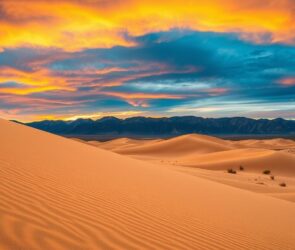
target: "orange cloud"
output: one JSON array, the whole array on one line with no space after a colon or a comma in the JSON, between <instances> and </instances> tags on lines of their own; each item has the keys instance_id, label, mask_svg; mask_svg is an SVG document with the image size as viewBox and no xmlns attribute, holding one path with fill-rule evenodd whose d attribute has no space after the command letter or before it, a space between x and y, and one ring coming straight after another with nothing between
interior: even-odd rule
<instances>
[{"instance_id":1,"label":"orange cloud","mask_svg":"<svg viewBox=\"0 0 295 250\"><path fill-rule=\"evenodd\" d=\"M95 10L89 7L65 1L26 1L22 0L14 1L6 0L1 2L2 9L6 14L4 20L0 20L0 47L36 46L61 48L68 51L78 50L83 48L102 47L110 47L116 45L122 45L127 46L132 44L123 37L118 29L114 32L114 24L101 15L103 10Z\"/></svg>"},{"instance_id":2,"label":"orange cloud","mask_svg":"<svg viewBox=\"0 0 295 250\"><path fill-rule=\"evenodd\" d=\"M285 86L295 86L295 77L285 77L287 78L283 78L279 80L279 83Z\"/></svg>"},{"instance_id":3,"label":"orange cloud","mask_svg":"<svg viewBox=\"0 0 295 250\"><path fill-rule=\"evenodd\" d=\"M201 69L196 68L198 67L191 66L184 69L177 69L169 68L169 66L164 64L156 63L150 63L152 64L141 65L136 67L132 67L128 68L128 71L136 71L137 72L129 75L123 76L118 77L115 81L114 79L108 80L104 78L103 77L103 81L98 84L94 83L93 86L105 87L109 87L120 86L129 81L153 75L154 76L162 75L172 73L188 73L197 72ZM97 80L99 80L99 75L103 75L112 72L107 72L107 70L103 70L102 72L100 70L92 72L97 74L98 76ZM122 69L119 71L127 71Z\"/></svg>"},{"instance_id":4,"label":"orange cloud","mask_svg":"<svg viewBox=\"0 0 295 250\"><path fill-rule=\"evenodd\" d=\"M55 47L70 51L77 51L85 48L106 47L111 47L116 45L133 46L134 42L127 36L136 36L159 31L166 31L173 28L190 29L202 31L233 32L241 33L243 38L258 42L265 42L264 33L272 34L268 42L277 42L294 43L295 35L294 0L288 0L249 0L245 1L227 0L193 0L189 0L185 2L178 0L151 0L143 1L127 0L105 1L73 1L61 0L57 1L9 0L2 0L0 4L3 15L0 19L0 49L11 47L30 46Z\"/></svg>"},{"instance_id":5,"label":"orange cloud","mask_svg":"<svg viewBox=\"0 0 295 250\"><path fill-rule=\"evenodd\" d=\"M36 67L36 71L28 72L8 67L0 67L0 93L22 95L26 95L34 93L59 90L75 92L76 88L83 85L83 83L87 83L87 86L92 88L94 93L107 87L111 87L123 85L125 82L151 75L159 75L171 73L187 73L196 72L200 69L192 66L181 70L175 69L170 69L167 65L156 63L154 64L150 64L128 68L113 67L101 69L90 68L86 68L79 70L57 71L50 71L49 69ZM127 75L119 75L113 78L108 79L107 75L117 72L124 72L127 71L135 71ZM7 83L16 83L16 85L11 87L4 86ZM147 106L147 104L141 104L140 106ZM39 65L37 61L34 64ZM78 95L83 95L82 93L78 93Z\"/></svg>"},{"instance_id":6,"label":"orange cloud","mask_svg":"<svg viewBox=\"0 0 295 250\"><path fill-rule=\"evenodd\" d=\"M13 82L18 84L23 87L16 87L0 88L0 93L5 93L21 95L25 95L33 93L48 91L57 90L61 90L74 91L75 89L68 86L67 82L65 79L58 77L52 75L49 70L45 69L40 70L35 72L26 72L11 68L4 68L0 68L0 85L9 82Z\"/></svg>"},{"instance_id":7,"label":"orange cloud","mask_svg":"<svg viewBox=\"0 0 295 250\"><path fill-rule=\"evenodd\" d=\"M141 100L143 99L137 100L139 99L133 100L128 99L125 101L134 107L139 107L148 108L150 106L146 100Z\"/></svg>"},{"instance_id":8,"label":"orange cloud","mask_svg":"<svg viewBox=\"0 0 295 250\"><path fill-rule=\"evenodd\" d=\"M224 94L228 92L230 90L226 88L212 88L210 89L206 89L202 91L206 93L207 93L211 96L216 96Z\"/></svg>"}]
</instances>

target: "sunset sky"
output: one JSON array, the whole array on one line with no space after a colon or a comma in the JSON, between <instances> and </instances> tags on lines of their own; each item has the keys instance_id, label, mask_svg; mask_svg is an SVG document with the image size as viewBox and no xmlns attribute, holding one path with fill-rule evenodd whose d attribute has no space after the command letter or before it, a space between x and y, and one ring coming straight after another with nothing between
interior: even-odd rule
<instances>
[{"instance_id":1,"label":"sunset sky","mask_svg":"<svg viewBox=\"0 0 295 250\"><path fill-rule=\"evenodd\" d=\"M36 0L0 0L0 117L25 121L48 119L98 118L102 116L113 115L118 117L141 116L161 116L192 115L208 117L243 116L258 118L272 118L279 117L295 119L295 0L209 0L182 1L178 0L52 0L48 1Z\"/></svg>"}]
</instances>

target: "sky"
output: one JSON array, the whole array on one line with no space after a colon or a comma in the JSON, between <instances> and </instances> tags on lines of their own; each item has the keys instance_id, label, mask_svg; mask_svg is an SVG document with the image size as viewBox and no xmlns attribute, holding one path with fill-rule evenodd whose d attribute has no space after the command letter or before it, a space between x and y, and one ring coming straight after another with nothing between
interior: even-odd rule
<instances>
[{"instance_id":1,"label":"sky","mask_svg":"<svg viewBox=\"0 0 295 250\"><path fill-rule=\"evenodd\" d=\"M46 119L65 119L90 118L95 119L105 116L115 116L123 118L133 116L149 116L154 117L191 115L207 117L223 117L244 116L254 118L277 118L295 119L295 0L247 0L243 1L229 0L147 0L143 1L129 0L0 0L0 117L7 119L14 119L27 122Z\"/></svg>"}]
</instances>

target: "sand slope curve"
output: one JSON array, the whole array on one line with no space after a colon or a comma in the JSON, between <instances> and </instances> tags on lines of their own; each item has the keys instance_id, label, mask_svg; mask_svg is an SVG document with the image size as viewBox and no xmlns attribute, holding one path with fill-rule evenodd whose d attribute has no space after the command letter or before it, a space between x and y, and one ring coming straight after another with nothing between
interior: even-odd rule
<instances>
[{"instance_id":1,"label":"sand slope curve","mask_svg":"<svg viewBox=\"0 0 295 250\"><path fill-rule=\"evenodd\" d=\"M136 155L148 155L152 156L173 157L178 157L186 155L198 153L199 154L204 154L213 152L224 151L232 149L230 144L220 139L203 135L198 135L186 135L180 136L166 140L151 141L151 142L136 146L114 151L121 154Z\"/></svg>"},{"instance_id":2,"label":"sand slope curve","mask_svg":"<svg viewBox=\"0 0 295 250\"><path fill-rule=\"evenodd\" d=\"M294 249L295 237L294 227L295 221L295 204L237 189L224 185L194 177L115 154L101 149L39 131L17 124L0 120L0 249L207 249Z\"/></svg>"}]
</instances>

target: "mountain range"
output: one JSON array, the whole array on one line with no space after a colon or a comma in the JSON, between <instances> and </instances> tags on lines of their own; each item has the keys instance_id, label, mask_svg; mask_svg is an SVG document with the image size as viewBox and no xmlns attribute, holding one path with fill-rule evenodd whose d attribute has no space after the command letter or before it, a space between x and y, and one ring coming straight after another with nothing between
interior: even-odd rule
<instances>
[{"instance_id":1,"label":"mountain range","mask_svg":"<svg viewBox=\"0 0 295 250\"><path fill-rule=\"evenodd\" d=\"M134 137L170 137L185 134L193 133L230 136L231 135L295 135L295 121L279 118L271 120L267 119L252 119L243 117L223 118L206 118L191 116L183 116L179 117L160 118L140 117L136 117L121 119L114 117L104 117L98 120L86 119L78 119L73 121L55 120L49 120L27 123L25 125L49 132L61 135L91 135L115 137L129 136Z\"/></svg>"}]
</instances>

